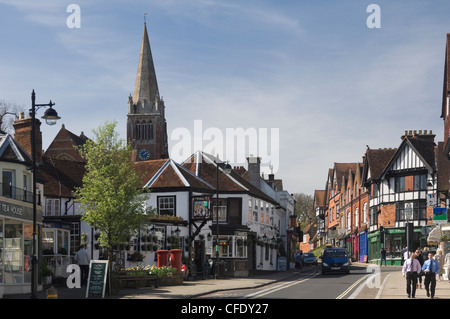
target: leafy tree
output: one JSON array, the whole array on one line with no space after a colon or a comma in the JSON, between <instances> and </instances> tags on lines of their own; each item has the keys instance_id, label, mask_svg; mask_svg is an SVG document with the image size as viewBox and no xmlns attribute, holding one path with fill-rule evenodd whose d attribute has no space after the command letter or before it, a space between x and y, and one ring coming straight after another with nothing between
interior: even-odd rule
<instances>
[{"instance_id":1,"label":"leafy tree","mask_svg":"<svg viewBox=\"0 0 450 319\"><path fill-rule=\"evenodd\" d=\"M128 241L140 229L148 224L154 210L146 211L145 202L149 195L148 190L141 188L141 180L134 167L131 155L132 151L130 146L120 139L117 132L115 132L116 121L104 125L93 131L95 140L89 140L79 148L80 155L87 161L82 187L76 189L76 197L84 213L82 217L91 227L95 227L100 230L99 242L101 246L106 247L109 253L108 257L111 261L113 247Z\"/></svg>"}]
</instances>

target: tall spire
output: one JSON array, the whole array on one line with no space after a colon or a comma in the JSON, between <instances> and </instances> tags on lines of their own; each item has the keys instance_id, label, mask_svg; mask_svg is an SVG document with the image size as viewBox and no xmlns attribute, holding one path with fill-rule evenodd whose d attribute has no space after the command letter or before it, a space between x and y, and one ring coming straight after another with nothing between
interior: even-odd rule
<instances>
[{"instance_id":1,"label":"tall spire","mask_svg":"<svg viewBox=\"0 0 450 319\"><path fill-rule=\"evenodd\" d=\"M142 103L145 99L148 103L152 104L159 100L159 94L155 70L146 26L146 24L144 21L144 30L142 43L139 62L133 97L133 103L136 104L140 101Z\"/></svg>"}]
</instances>

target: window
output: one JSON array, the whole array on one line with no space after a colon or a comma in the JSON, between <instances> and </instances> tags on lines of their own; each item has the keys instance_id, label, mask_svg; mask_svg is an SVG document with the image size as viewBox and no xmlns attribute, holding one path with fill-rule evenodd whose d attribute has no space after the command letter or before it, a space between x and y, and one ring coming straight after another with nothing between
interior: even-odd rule
<instances>
[{"instance_id":1,"label":"window","mask_svg":"<svg viewBox=\"0 0 450 319\"><path fill-rule=\"evenodd\" d=\"M347 229L350 230L351 228L351 214L350 210L347 214Z\"/></svg>"},{"instance_id":2,"label":"window","mask_svg":"<svg viewBox=\"0 0 450 319\"><path fill-rule=\"evenodd\" d=\"M355 211L355 227L359 227L359 208L356 208Z\"/></svg>"},{"instance_id":3,"label":"window","mask_svg":"<svg viewBox=\"0 0 450 319\"><path fill-rule=\"evenodd\" d=\"M46 201L46 206L45 215L48 216L59 216L60 214L60 199L56 198L47 198Z\"/></svg>"},{"instance_id":4,"label":"window","mask_svg":"<svg viewBox=\"0 0 450 319\"><path fill-rule=\"evenodd\" d=\"M5 170L2 173L2 195L6 197L14 198L15 186L15 175L13 171L9 171Z\"/></svg>"},{"instance_id":5,"label":"window","mask_svg":"<svg viewBox=\"0 0 450 319\"><path fill-rule=\"evenodd\" d=\"M396 177L395 182L395 191L398 192L404 192L405 190L405 177L403 176L399 176L401 177Z\"/></svg>"},{"instance_id":6,"label":"window","mask_svg":"<svg viewBox=\"0 0 450 319\"><path fill-rule=\"evenodd\" d=\"M217 203L217 199L213 199L212 202L213 202L212 206L213 212L213 221L216 222L218 217L219 222L226 222L227 220L227 203L226 199L220 199L219 197L218 206ZM217 215L217 214L217 209L218 207L219 215Z\"/></svg>"},{"instance_id":7,"label":"window","mask_svg":"<svg viewBox=\"0 0 450 319\"><path fill-rule=\"evenodd\" d=\"M414 190L425 190L426 188L426 174L421 174L423 175L415 175L414 178Z\"/></svg>"},{"instance_id":8,"label":"window","mask_svg":"<svg viewBox=\"0 0 450 319\"><path fill-rule=\"evenodd\" d=\"M163 215L176 216L175 203L175 196L172 196L168 197L158 197L158 211L159 215Z\"/></svg>"},{"instance_id":9,"label":"window","mask_svg":"<svg viewBox=\"0 0 450 319\"><path fill-rule=\"evenodd\" d=\"M363 210L363 223L367 223L367 203L364 203Z\"/></svg>"}]
</instances>

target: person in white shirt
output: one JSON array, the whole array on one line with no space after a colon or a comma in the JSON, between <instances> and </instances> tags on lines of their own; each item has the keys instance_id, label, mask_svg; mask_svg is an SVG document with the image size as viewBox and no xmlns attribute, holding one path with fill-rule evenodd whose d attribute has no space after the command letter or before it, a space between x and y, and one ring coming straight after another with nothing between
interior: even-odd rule
<instances>
[{"instance_id":1,"label":"person in white shirt","mask_svg":"<svg viewBox=\"0 0 450 319\"><path fill-rule=\"evenodd\" d=\"M406 281L407 287L406 287L408 298L415 298L415 296L417 281L419 275L421 271L421 266L419 261L415 259L415 253L411 252L409 259L406 260L402 268L402 274L404 278L406 275Z\"/></svg>"},{"instance_id":2,"label":"person in white shirt","mask_svg":"<svg viewBox=\"0 0 450 319\"><path fill-rule=\"evenodd\" d=\"M446 269L447 278L450 283L450 250L445 256L444 260Z\"/></svg>"},{"instance_id":3,"label":"person in white shirt","mask_svg":"<svg viewBox=\"0 0 450 319\"><path fill-rule=\"evenodd\" d=\"M85 248L87 248L83 245L81 245L79 251L75 254L74 259L76 263L80 266L81 274L81 285L86 285L87 283L89 272L90 257L89 254Z\"/></svg>"}]
</instances>

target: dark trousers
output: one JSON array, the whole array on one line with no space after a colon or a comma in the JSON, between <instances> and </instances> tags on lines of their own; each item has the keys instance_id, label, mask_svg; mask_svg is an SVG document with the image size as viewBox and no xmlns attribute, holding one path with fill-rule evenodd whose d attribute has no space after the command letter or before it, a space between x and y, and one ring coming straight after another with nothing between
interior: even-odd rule
<instances>
[{"instance_id":1,"label":"dark trousers","mask_svg":"<svg viewBox=\"0 0 450 319\"><path fill-rule=\"evenodd\" d=\"M424 282L425 288L427 292L427 296L429 293L433 298L435 294L436 282L436 275L437 274L429 272L431 273L425 274L425 278Z\"/></svg>"},{"instance_id":2,"label":"dark trousers","mask_svg":"<svg viewBox=\"0 0 450 319\"><path fill-rule=\"evenodd\" d=\"M407 272L406 275L406 282L407 286L406 288L408 296L416 297L415 296L416 288L418 275L417 272Z\"/></svg>"},{"instance_id":3,"label":"dark trousers","mask_svg":"<svg viewBox=\"0 0 450 319\"><path fill-rule=\"evenodd\" d=\"M86 285L88 280L89 270L89 265L78 265L80 266L81 276L81 285Z\"/></svg>"}]
</instances>

